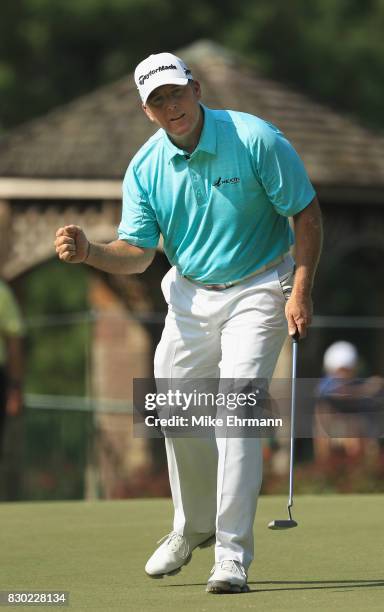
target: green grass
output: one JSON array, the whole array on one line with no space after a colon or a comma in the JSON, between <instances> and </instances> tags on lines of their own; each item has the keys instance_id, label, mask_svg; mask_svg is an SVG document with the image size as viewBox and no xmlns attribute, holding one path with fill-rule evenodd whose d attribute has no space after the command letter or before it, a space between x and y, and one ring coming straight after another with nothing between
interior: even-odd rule
<instances>
[{"instance_id":1,"label":"green grass","mask_svg":"<svg viewBox=\"0 0 384 612\"><path fill-rule=\"evenodd\" d=\"M137 500L102 502L5 503L0 506L1 554L0 590L70 590L70 610L102 610L106 612L117 610L145 612L154 610L203 612L212 610L305 611L343 611L382 610L384 593L383 540L384 495L347 495L343 496L298 496L295 501L294 516L299 523L298 528L284 532L269 531L265 526L274 518L286 518L286 499L282 497L261 497L255 526L256 557L249 574L251 593L236 595L209 595L205 593L206 581L213 562L213 548L195 551L191 563L176 576L157 581L145 577L143 568L158 539L170 530L171 505L169 500ZM48 608L33 606L36 611Z\"/></svg>"}]
</instances>

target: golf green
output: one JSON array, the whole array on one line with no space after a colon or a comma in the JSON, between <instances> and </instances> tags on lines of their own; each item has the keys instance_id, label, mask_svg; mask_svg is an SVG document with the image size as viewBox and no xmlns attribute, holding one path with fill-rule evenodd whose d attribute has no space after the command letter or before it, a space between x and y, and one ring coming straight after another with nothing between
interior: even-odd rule
<instances>
[{"instance_id":1,"label":"golf green","mask_svg":"<svg viewBox=\"0 0 384 612\"><path fill-rule=\"evenodd\" d=\"M170 530L171 504L169 500L159 499L87 502L7 503L0 505L1 542L1 567L0 590L36 591L41 590L70 591L69 610L120 610L144 612L154 610L175 611L246 610L273 611L359 611L382 610L384 598L383 541L384 495L325 495L321 496L296 496L293 516L300 523L297 528L282 532L267 529L268 521L286 517L286 498L265 496L260 499L255 526L256 556L249 573L250 593L233 595L210 595L205 593L206 581L213 562L213 548L195 551L191 562L176 576L154 581L145 576L143 568L158 539ZM42 610L49 607L30 605L16 608Z\"/></svg>"}]
</instances>

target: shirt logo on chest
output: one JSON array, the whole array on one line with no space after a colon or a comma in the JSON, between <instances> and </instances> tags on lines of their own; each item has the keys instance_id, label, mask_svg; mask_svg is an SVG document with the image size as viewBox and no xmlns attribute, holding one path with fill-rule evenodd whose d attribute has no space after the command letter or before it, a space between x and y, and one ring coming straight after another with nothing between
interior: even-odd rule
<instances>
[{"instance_id":1,"label":"shirt logo on chest","mask_svg":"<svg viewBox=\"0 0 384 612\"><path fill-rule=\"evenodd\" d=\"M214 187L220 187L225 184L236 184L240 182L240 178L239 177L225 178L219 177L213 184Z\"/></svg>"}]
</instances>

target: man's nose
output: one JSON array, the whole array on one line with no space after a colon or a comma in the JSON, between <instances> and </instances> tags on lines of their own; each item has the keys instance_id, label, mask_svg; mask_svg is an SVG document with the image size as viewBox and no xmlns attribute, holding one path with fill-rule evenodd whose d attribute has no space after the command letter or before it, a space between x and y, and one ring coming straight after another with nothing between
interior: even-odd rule
<instances>
[{"instance_id":1,"label":"man's nose","mask_svg":"<svg viewBox=\"0 0 384 612\"><path fill-rule=\"evenodd\" d=\"M175 108L177 105L177 101L176 97L173 94L169 94L166 99L166 102L169 107Z\"/></svg>"}]
</instances>

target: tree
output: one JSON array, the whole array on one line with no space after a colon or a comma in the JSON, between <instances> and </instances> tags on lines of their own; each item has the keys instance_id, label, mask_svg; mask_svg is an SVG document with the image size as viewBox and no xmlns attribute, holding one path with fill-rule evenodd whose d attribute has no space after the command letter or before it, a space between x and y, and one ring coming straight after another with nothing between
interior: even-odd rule
<instances>
[{"instance_id":1,"label":"tree","mask_svg":"<svg viewBox=\"0 0 384 612\"><path fill-rule=\"evenodd\" d=\"M270 76L284 80L325 101L360 116L366 123L383 127L382 105L384 82L380 77L384 68L384 0L310 0L243 0L239 2L202 0L186 3L179 0L3 0L0 27L0 96L2 100L1 119L3 128L8 128L131 72L138 61L150 53L165 50L175 50L202 38L210 38L252 59Z\"/></svg>"}]
</instances>

